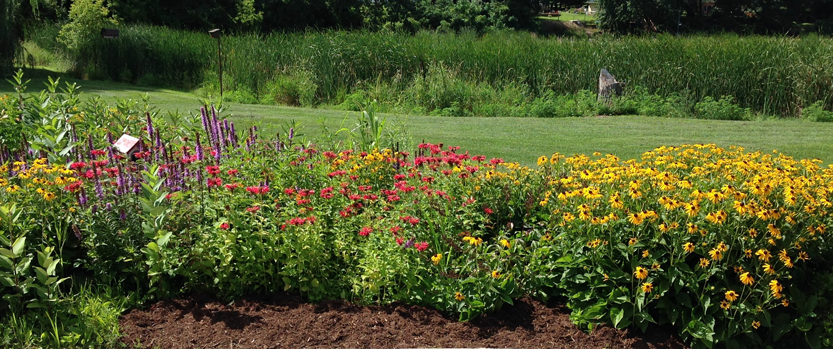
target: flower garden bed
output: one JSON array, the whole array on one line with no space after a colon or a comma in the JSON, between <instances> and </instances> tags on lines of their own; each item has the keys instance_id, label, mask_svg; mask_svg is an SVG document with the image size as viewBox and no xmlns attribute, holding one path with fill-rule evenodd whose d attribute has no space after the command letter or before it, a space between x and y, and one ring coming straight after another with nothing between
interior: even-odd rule
<instances>
[{"instance_id":1,"label":"flower garden bed","mask_svg":"<svg viewBox=\"0 0 833 349\"><path fill-rule=\"evenodd\" d=\"M516 304L519 299L564 299L571 321L586 331L607 323L616 328L644 331L655 324L672 328L691 347L758 346L786 340L819 347L825 333L817 312L825 310L830 288L828 228L832 222L833 168L822 168L817 161L701 144L657 148L638 159L622 160L612 155L542 156L534 169L441 145L421 143L412 153L384 147L373 115L366 113L353 143L324 149L294 137L294 129L265 140L254 126L242 132L210 106L192 118L166 118L125 105L113 110L93 102L80 106L70 90L67 97L49 92L4 100L3 110L25 138L4 142L0 154L0 275L3 317L49 319L66 317L70 328L89 315L83 311L61 313L68 294L82 285L114 287L130 295L135 306L192 292L208 294L228 302L252 294L266 295L288 292L313 302L340 299L363 305L405 304L429 307L467 322ZM137 153L129 158L114 151L114 136L122 132L143 138ZM84 335L54 338L85 345L94 343L99 337Z\"/></svg>"}]
</instances>

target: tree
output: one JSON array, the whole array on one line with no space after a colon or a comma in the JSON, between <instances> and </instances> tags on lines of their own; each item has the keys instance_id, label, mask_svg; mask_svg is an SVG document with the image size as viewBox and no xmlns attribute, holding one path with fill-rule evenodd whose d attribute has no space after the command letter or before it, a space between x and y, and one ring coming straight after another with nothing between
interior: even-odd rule
<instances>
[{"instance_id":1,"label":"tree","mask_svg":"<svg viewBox=\"0 0 833 349\"><path fill-rule=\"evenodd\" d=\"M20 5L19 0L5 0L0 3L0 75L4 76L12 71L14 60L20 49L20 39L19 16L18 10Z\"/></svg>"}]
</instances>

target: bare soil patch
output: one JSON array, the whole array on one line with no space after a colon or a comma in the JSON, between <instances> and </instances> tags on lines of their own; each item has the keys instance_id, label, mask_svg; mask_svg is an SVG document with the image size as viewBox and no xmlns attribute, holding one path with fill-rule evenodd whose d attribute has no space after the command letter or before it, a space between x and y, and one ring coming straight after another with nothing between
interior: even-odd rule
<instances>
[{"instance_id":1,"label":"bare soil patch","mask_svg":"<svg viewBox=\"0 0 833 349\"><path fill-rule=\"evenodd\" d=\"M532 299L517 300L514 306L505 306L498 312L484 315L470 322L463 323L430 308L400 304L385 306L358 306L342 301L329 301L317 304L309 303L294 295L278 295L268 298L246 298L227 305L204 296L162 301L145 310L133 310L121 318L120 325L124 334L123 342L131 346L139 343L146 348L415 348L430 347L463 348L487 347L502 348L687 348L665 328L650 329L646 334L602 326L587 335L569 321L569 310L560 305L547 305Z\"/></svg>"}]
</instances>

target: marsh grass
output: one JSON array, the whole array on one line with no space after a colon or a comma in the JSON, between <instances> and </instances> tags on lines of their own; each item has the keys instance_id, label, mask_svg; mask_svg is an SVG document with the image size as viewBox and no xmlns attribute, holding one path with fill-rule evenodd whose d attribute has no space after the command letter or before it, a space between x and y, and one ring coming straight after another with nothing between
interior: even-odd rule
<instances>
[{"instance_id":1,"label":"marsh grass","mask_svg":"<svg viewBox=\"0 0 833 349\"><path fill-rule=\"evenodd\" d=\"M523 32L494 32L481 35L465 31L455 34L422 31L415 34L359 31L309 32L303 33L276 33L268 35L232 35L222 37L225 91L239 91L239 101L301 105L339 105L353 93L362 93L378 100L381 110L402 110L443 115L501 115L530 114L530 103L547 95L566 96L596 90L599 70L604 67L627 84L627 89L640 88L652 95L689 99L685 103L694 104L710 97L715 101L729 95L739 108L749 108L752 114L798 116L803 108L820 100L828 111L833 104L833 40L815 35L800 38L726 35L677 37L666 35L643 37L596 36L590 39L569 39L542 37ZM146 26L125 26L118 40L96 41L97 69L111 80L152 85L191 88L200 87L215 94L219 87L217 73L217 42L206 34ZM43 42L55 31L47 28L33 34L35 42Z\"/></svg>"}]
</instances>

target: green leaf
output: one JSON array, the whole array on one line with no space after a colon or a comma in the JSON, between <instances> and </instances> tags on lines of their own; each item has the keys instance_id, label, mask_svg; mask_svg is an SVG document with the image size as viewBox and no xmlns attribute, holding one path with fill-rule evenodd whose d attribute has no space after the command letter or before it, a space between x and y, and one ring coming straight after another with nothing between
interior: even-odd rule
<instances>
[{"instance_id":1,"label":"green leaf","mask_svg":"<svg viewBox=\"0 0 833 349\"><path fill-rule=\"evenodd\" d=\"M42 284L46 284L47 278L48 280L48 275L44 269L39 267L34 267L38 281Z\"/></svg>"},{"instance_id":2,"label":"green leaf","mask_svg":"<svg viewBox=\"0 0 833 349\"><path fill-rule=\"evenodd\" d=\"M10 258L15 258L17 257L13 252L9 250L4 248L0 248L0 255Z\"/></svg>"},{"instance_id":3,"label":"green leaf","mask_svg":"<svg viewBox=\"0 0 833 349\"><path fill-rule=\"evenodd\" d=\"M48 259L52 262L48 265L46 270L49 275L54 275L55 270L59 262L58 260L54 260Z\"/></svg>"},{"instance_id":4,"label":"green leaf","mask_svg":"<svg viewBox=\"0 0 833 349\"><path fill-rule=\"evenodd\" d=\"M698 319L693 319L695 320L690 321L685 331L692 335L694 337L701 340L708 348L712 347L714 343L714 333L710 327L706 324Z\"/></svg>"},{"instance_id":5,"label":"green leaf","mask_svg":"<svg viewBox=\"0 0 833 349\"><path fill-rule=\"evenodd\" d=\"M13 262L10 259L3 255L0 255L0 268L2 268L8 270L12 270L14 266Z\"/></svg>"},{"instance_id":6,"label":"green leaf","mask_svg":"<svg viewBox=\"0 0 833 349\"><path fill-rule=\"evenodd\" d=\"M621 323L624 318L624 313L623 309L614 307L610 309L610 317L613 322L614 327L619 328L619 324Z\"/></svg>"},{"instance_id":7,"label":"green leaf","mask_svg":"<svg viewBox=\"0 0 833 349\"><path fill-rule=\"evenodd\" d=\"M18 238L14 243L12 247L12 253L16 256L20 256L25 246L25 242L26 238L25 236Z\"/></svg>"},{"instance_id":8,"label":"green leaf","mask_svg":"<svg viewBox=\"0 0 833 349\"><path fill-rule=\"evenodd\" d=\"M813 326L813 324L807 320L804 316L802 316L794 321L794 324L797 329L803 332L807 332L811 330Z\"/></svg>"},{"instance_id":9,"label":"green leaf","mask_svg":"<svg viewBox=\"0 0 833 349\"><path fill-rule=\"evenodd\" d=\"M169 240L172 235L172 232L167 232L166 234L161 237L157 240L157 245L160 247L165 247Z\"/></svg>"}]
</instances>

